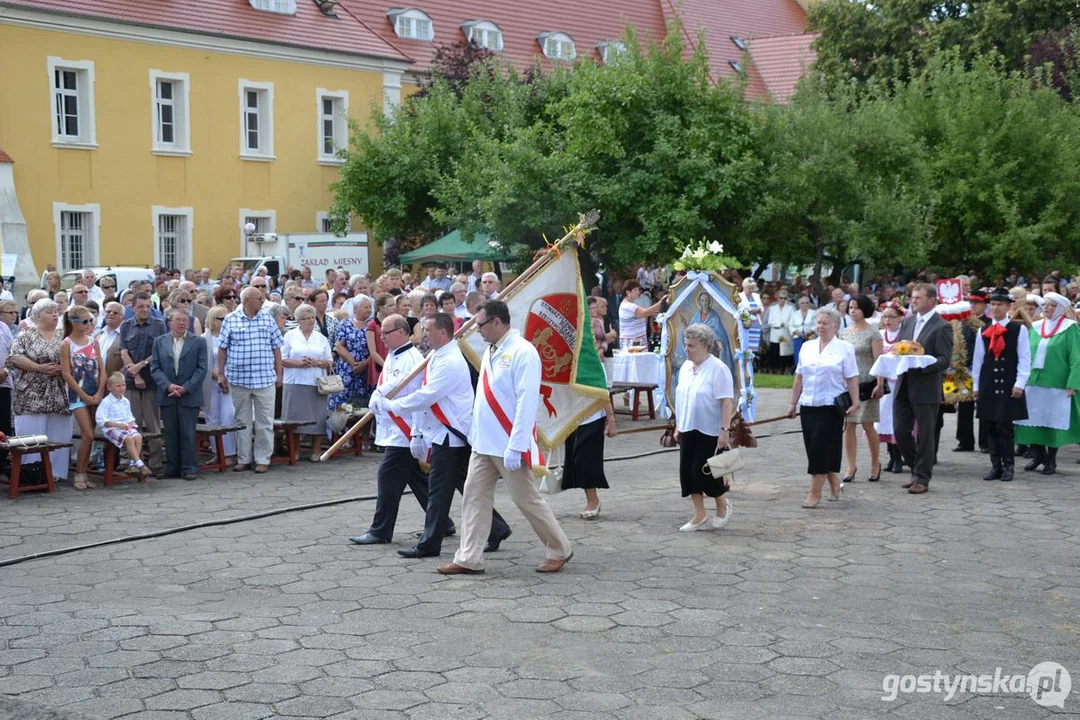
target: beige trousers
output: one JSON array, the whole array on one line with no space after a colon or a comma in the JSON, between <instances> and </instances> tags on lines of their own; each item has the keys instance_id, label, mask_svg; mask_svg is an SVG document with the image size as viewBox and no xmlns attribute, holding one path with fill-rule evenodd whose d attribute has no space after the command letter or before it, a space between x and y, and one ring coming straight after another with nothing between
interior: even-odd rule
<instances>
[{"instance_id":1,"label":"beige trousers","mask_svg":"<svg viewBox=\"0 0 1080 720\"><path fill-rule=\"evenodd\" d=\"M463 494L461 543L453 561L460 566L475 570L483 569L485 564L484 551L491 525L495 486L500 476L505 479L513 501L528 521L546 548L546 558L551 559L565 559L571 554L571 544L548 505L539 493L533 481L531 470L525 466L512 473L506 471L501 457L478 454L474 451L471 455Z\"/></svg>"}]
</instances>

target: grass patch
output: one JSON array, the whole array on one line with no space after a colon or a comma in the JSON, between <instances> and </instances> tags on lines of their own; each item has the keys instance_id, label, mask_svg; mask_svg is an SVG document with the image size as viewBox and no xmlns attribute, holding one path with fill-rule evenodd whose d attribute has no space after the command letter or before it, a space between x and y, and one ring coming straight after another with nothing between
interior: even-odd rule
<instances>
[{"instance_id":1,"label":"grass patch","mask_svg":"<svg viewBox=\"0 0 1080 720\"><path fill-rule=\"evenodd\" d=\"M794 381L794 375L782 375L760 374L754 375L754 387L757 389L792 389Z\"/></svg>"}]
</instances>

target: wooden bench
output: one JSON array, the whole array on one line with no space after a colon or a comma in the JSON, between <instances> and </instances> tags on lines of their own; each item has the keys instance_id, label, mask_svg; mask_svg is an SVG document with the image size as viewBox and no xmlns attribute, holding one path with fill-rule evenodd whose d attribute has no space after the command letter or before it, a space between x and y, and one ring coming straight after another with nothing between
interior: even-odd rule
<instances>
[{"instance_id":1,"label":"wooden bench","mask_svg":"<svg viewBox=\"0 0 1080 720\"><path fill-rule=\"evenodd\" d=\"M615 395L632 392L632 409L629 413L636 422L640 417L640 393L645 393L647 399L648 415L650 419L656 419L653 394L658 385L649 383L615 382L609 388L609 396L613 401ZM622 414L628 414L624 411L616 411Z\"/></svg>"},{"instance_id":2,"label":"wooden bench","mask_svg":"<svg viewBox=\"0 0 1080 720\"><path fill-rule=\"evenodd\" d=\"M0 447L8 450L11 462L11 474L9 479L0 481L8 485L8 499L16 499L20 492L34 490L45 490L50 493L55 492L55 483L49 452L59 449L72 447L72 443L50 442L34 446L14 446L7 443L0 443ZM28 485L21 484L21 461L22 455L41 454L45 482L40 484Z\"/></svg>"},{"instance_id":3,"label":"wooden bench","mask_svg":"<svg viewBox=\"0 0 1080 720\"><path fill-rule=\"evenodd\" d=\"M196 448L206 447L216 453L216 459L212 462L199 465L199 471L216 469L222 473L226 472L228 468L224 447L223 439L225 434L247 429L245 424L237 424L222 426L199 423L196 427Z\"/></svg>"},{"instance_id":4,"label":"wooden bench","mask_svg":"<svg viewBox=\"0 0 1080 720\"><path fill-rule=\"evenodd\" d=\"M284 436L286 455L273 455L270 460L271 464L282 464L286 463L292 466L296 465L299 457L299 439L296 432L298 428L316 424L312 422L276 420L273 422L275 437L280 433Z\"/></svg>"},{"instance_id":5,"label":"wooden bench","mask_svg":"<svg viewBox=\"0 0 1080 720\"><path fill-rule=\"evenodd\" d=\"M351 441L351 447L353 455L359 457L363 456L364 452L363 447L363 442L367 435L370 426L354 434ZM365 416L367 411L366 408L363 412L351 415L346 421L345 427L346 432L357 422ZM340 439L343 435L336 433L332 433L330 439L331 445ZM335 456L348 452L344 446Z\"/></svg>"},{"instance_id":6,"label":"wooden bench","mask_svg":"<svg viewBox=\"0 0 1080 720\"><path fill-rule=\"evenodd\" d=\"M103 444L103 456L104 472L89 469L87 474L102 477L104 486L109 487L115 482L127 480L133 480L142 483L147 479L137 473L133 475L117 468L120 460L120 449L111 442L106 439L101 428L96 426L94 440ZM146 447L146 442L152 439L160 439L163 435L159 433L139 431L144 441L144 451ZM73 435L73 440L81 440L81 435L76 426Z\"/></svg>"}]
</instances>

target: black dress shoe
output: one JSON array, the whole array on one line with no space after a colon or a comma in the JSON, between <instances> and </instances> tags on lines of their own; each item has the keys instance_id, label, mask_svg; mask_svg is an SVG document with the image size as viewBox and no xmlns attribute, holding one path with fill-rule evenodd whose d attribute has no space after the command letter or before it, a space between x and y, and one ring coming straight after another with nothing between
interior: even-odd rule
<instances>
[{"instance_id":1,"label":"black dress shoe","mask_svg":"<svg viewBox=\"0 0 1080 720\"><path fill-rule=\"evenodd\" d=\"M349 537L348 539L350 543L361 545L388 544L391 540L380 538L369 533L362 534L364 535Z\"/></svg>"},{"instance_id":2,"label":"black dress shoe","mask_svg":"<svg viewBox=\"0 0 1080 720\"><path fill-rule=\"evenodd\" d=\"M914 479L912 480L907 483L901 485L901 488L906 489L910 489L915 483Z\"/></svg>"},{"instance_id":3,"label":"black dress shoe","mask_svg":"<svg viewBox=\"0 0 1080 720\"><path fill-rule=\"evenodd\" d=\"M485 546L484 553L492 552L496 552L500 549L501 543L513 533L511 532L500 538L489 540Z\"/></svg>"},{"instance_id":4,"label":"black dress shoe","mask_svg":"<svg viewBox=\"0 0 1080 720\"><path fill-rule=\"evenodd\" d=\"M973 452L975 448L961 445L959 445L953 449L953 452Z\"/></svg>"},{"instance_id":5,"label":"black dress shoe","mask_svg":"<svg viewBox=\"0 0 1080 720\"><path fill-rule=\"evenodd\" d=\"M439 556L440 552L422 551L415 547L411 548L397 550L397 553L402 557L414 559Z\"/></svg>"}]
</instances>

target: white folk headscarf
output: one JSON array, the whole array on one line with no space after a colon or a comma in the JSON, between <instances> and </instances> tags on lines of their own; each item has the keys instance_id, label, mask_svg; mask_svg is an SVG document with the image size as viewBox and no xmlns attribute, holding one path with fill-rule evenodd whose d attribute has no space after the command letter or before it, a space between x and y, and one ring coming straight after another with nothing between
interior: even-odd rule
<instances>
[{"instance_id":1,"label":"white folk headscarf","mask_svg":"<svg viewBox=\"0 0 1080 720\"><path fill-rule=\"evenodd\" d=\"M1073 322L1067 319L1063 320L1062 317L1069 305L1068 299L1055 292L1045 293L1044 300L1051 301L1054 305L1053 313L1044 319L1039 327L1040 336L1039 343L1032 361L1032 369L1044 369L1049 341L1053 336L1069 327ZM1058 324L1049 337L1044 332L1051 327L1051 323Z\"/></svg>"}]
</instances>

